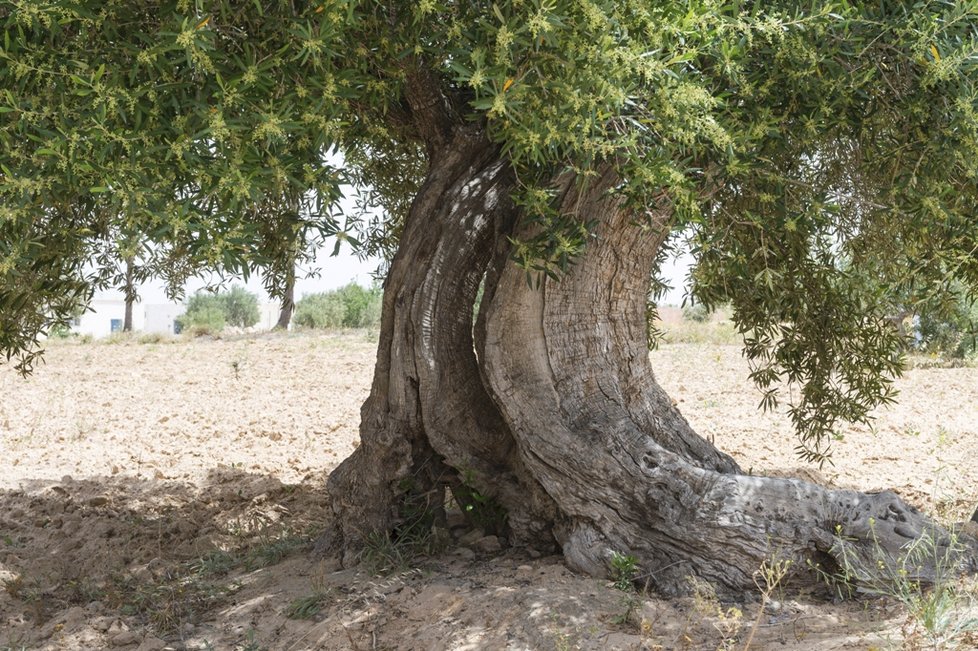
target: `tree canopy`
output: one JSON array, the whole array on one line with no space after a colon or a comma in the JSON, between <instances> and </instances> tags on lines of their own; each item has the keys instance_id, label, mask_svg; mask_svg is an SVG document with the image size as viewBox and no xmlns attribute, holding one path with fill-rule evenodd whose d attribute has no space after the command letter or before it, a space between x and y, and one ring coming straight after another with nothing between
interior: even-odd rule
<instances>
[{"instance_id":1,"label":"tree canopy","mask_svg":"<svg viewBox=\"0 0 978 651\"><path fill-rule=\"evenodd\" d=\"M514 240L511 257L533 276L565 274L595 235L594 216L560 208L558 178L585 186L611 166L617 191L634 206L635 228L665 227L693 247L693 297L708 305L730 300L766 407L774 407L785 383L798 387L790 407L808 457L820 459L836 418L863 419L874 406L893 398L890 380L900 369L901 340L883 318L894 291L940 297L956 282L978 288L976 177L978 170L978 4L958 1L734 0L497 0L493 2L342 0L162 0L134 3L111 0L30 1L0 1L0 348L27 370L36 356L38 336L70 318L75 305L111 279L117 250L138 247L156 261L151 269L176 284L202 267L239 272L284 261L298 231L339 235L368 251L394 251L405 216L445 133L444 116L469 124L493 141L518 179L514 196L526 234ZM364 211L340 221L332 210L344 182L360 189Z\"/></svg>"}]
</instances>

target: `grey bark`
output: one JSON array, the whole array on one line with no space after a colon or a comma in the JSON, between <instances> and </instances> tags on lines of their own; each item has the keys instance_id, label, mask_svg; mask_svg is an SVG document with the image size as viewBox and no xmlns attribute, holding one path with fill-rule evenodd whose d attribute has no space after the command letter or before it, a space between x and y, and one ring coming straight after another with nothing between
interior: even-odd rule
<instances>
[{"instance_id":1,"label":"grey bark","mask_svg":"<svg viewBox=\"0 0 978 651\"><path fill-rule=\"evenodd\" d=\"M605 193L617 180L610 171L585 191L566 190L562 210L601 218L598 235L568 275L557 282L545 279L540 289L531 288L519 270L510 265L502 273L487 315L484 369L495 400L515 436L523 462L556 503L564 518L556 532L566 560L575 569L602 577L609 573L614 552L638 558L643 578L662 594L677 594L687 589L687 576L703 578L723 592L736 593L752 589L754 572L771 557L792 561L796 579L816 580L810 566L832 567L841 564L841 555L896 565L905 545L926 532L943 552L952 541L948 533L889 492L870 494L826 488L797 480L745 476L733 461L695 433L654 379L646 345L645 299L651 261L662 240L662 224L634 225L634 217L619 200ZM915 578L929 580L935 568L923 565ZM961 569L974 568L973 556L960 555Z\"/></svg>"},{"instance_id":2,"label":"grey bark","mask_svg":"<svg viewBox=\"0 0 978 651\"><path fill-rule=\"evenodd\" d=\"M905 544L927 533L943 551L951 544L950 534L888 492L872 494L830 489L797 480L746 476L732 459L695 433L656 381L648 359L645 312L650 266L663 239L665 223L660 215L638 226L636 216L606 191L618 182L610 169L584 189L562 180L561 210L599 220L597 236L566 277L531 288L524 272L508 262L508 236L524 235L509 197L515 182L497 150L475 126L456 128L450 135L428 123L435 142L429 175L413 204L385 286L380 340L372 390L361 412L361 446L329 476L332 521L317 549L340 554L345 564L354 563L370 534L398 535L423 512L436 522L449 489L464 484L497 501L509 512L506 535L511 544L545 547L557 542L571 568L607 577L614 552L637 557L645 583L665 595L685 592L689 575L705 579L727 594L754 589L753 573L772 556L793 561L795 580L816 581L810 565L832 568L843 555L896 565ZM486 286L478 324L472 325L472 305L482 277ZM954 556L961 569L974 569L973 553ZM935 569L923 564L912 578L928 581Z\"/></svg>"},{"instance_id":3,"label":"grey bark","mask_svg":"<svg viewBox=\"0 0 978 651\"><path fill-rule=\"evenodd\" d=\"M385 285L379 347L371 393L361 411L361 445L328 478L334 521L319 543L319 550L341 552L345 563L353 562L370 532L396 532L420 509L441 510L447 489L464 484L506 508L510 541L545 548L553 547L552 522L556 514L552 501L523 468L510 433L483 384L472 341L472 306L493 247L493 239L499 224L512 219L512 175L479 129L459 128L441 156L433 159L427 181L413 204Z\"/></svg>"},{"instance_id":4,"label":"grey bark","mask_svg":"<svg viewBox=\"0 0 978 651\"><path fill-rule=\"evenodd\" d=\"M292 316L295 310L294 293L295 280L294 263L293 267L287 276L285 292L283 297L279 316L274 329L279 330L288 330Z\"/></svg>"},{"instance_id":5,"label":"grey bark","mask_svg":"<svg viewBox=\"0 0 978 651\"><path fill-rule=\"evenodd\" d=\"M136 297L136 291L134 283L134 262L131 258L126 260L125 283L123 291L124 295L125 305L123 332L131 332L133 329L133 308Z\"/></svg>"}]
</instances>

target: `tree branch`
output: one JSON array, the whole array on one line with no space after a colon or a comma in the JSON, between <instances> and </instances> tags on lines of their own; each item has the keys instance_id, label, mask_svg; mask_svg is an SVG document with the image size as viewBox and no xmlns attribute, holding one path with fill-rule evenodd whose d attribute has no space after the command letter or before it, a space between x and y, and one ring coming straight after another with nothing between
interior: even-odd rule
<instances>
[{"instance_id":1,"label":"tree branch","mask_svg":"<svg viewBox=\"0 0 978 651\"><path fill-rule=\"evenodd\" d=\"M413 61L407 76L404 91L405 99L410 109L414 124L428 151L429 159L434 157L441 148L448 143L457 120L450 102L443 92L436 76L432 71L417 61Z\"/></svg>"}]
</instances>

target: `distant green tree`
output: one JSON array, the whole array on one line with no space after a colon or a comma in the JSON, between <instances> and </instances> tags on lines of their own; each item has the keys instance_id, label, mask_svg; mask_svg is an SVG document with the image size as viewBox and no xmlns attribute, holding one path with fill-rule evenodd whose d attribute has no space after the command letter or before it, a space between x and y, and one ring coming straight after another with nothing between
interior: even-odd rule
<instances>
[{"instance_id":1,"label":"distant green tree","mask_svg":"<svg viewBox=\"0 0 978 651\"><path fill-rule=\"evenodd\" d=\"M177 319L181 331L211 334L222 331L227 323L225 304L219 296L204 292L198 292L188 299L187 308L184 314Z\"/></svg>"},{"instance_id":2,"label":"distant green tree","mask_svg":"<svg viewBox=\"0 0 978 651\"><path fill-rule=\"evenodd\" d=\"M697 303L697 304L684 306L682 310L682 315L685 320L701 323L709 321L711 313L704 305Z\"/></svg>"},{"instance_id":3,"label":"distant green tree","mask_svg":"<svg viewBox=\"0 0 978 651\"><path fill-rule=\"evenodd\" d=\"M304 296L297 302L293 321L298 327L323 329L335 329L343 326L346 310L343 300L334 292L311 294Z\"/></svg>"},{"instance_id":4,"label":"distant green tree","mask_svg":"<svg viewBox=\"0 0 978 651\"><path fill-rule=\"evenodd\" d=\"M244 328L253 326L259 321L260 315L257 296L240 286L234 286L229 291L217 293L199 291L189 298L185 314L177 320L183 329L195 328L209 332L220 332L227 325Z\"/></svg>"},{"instance_id":5,"label":"distant green tree","mask_svg":"<svg viewBox=\"0 0 978 651\"><path fill-rule=\"evenodd\" d=\"M381 294L377 289L367 289L356 283L351 283L335 291L335 294L340 298L344 306L343 326L351 328L361 328L375 326L379 321Z\"/></svg>"},{"instance_id":6,"label":"distant green tree","mask_svg":"<svg viewBox=\"0 0 978 651\"><path fill-rule=\"evenodd\" d=\"M306 295L297 303L294 320L298 326L309 328L362 328L375 327L380 321L382 294L378 288L367 289L355 283L351 283L341 288L325 292Z\"/></svg>"},{"instance_id":7,"label":"distant green tree","mask_svg":"<svg viewBox=\"0 0 978 651\"><path fill-rule=\"evenodd\" d=\"M260 319L258 296L239 286L233 286L229 291L220 293L217 296L221 303L225 316L228 325L245 328L255 325Z\"/></svg>"}]
</instances>

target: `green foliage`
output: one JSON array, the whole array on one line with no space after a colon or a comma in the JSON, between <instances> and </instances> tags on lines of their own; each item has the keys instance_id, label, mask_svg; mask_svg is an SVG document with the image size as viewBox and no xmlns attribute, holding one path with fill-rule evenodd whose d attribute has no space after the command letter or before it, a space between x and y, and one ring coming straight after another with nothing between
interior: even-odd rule
<instances>
[{"instance_id":1,"label":"green foliage","mask_svg":"<svg viewBox=\"0 0 978 651\"><path fill-rule=\"evenodd\" d=\"M360 559L373 574L382 575L411 570L421 557L428 556L443 550L448 541L444 531L434 528L436 508L432 501L433 495L440 495L442 491L427 492L420 489L412 479L401 480L399 487L403 495L398 515L399 523L393 531L374 531L367 534L364 546L360 553Z\"/></svg>"},{"instance_id":2,"label":"green foliage","mask_svg":"<svg viewBox=\"0 0 978 651\"><path fill-rule=\"evenodd\" d=\"M502 535L505 530L508 514L504 506L496 499L479 491L467 483L463 484L452 489L454 497L466 519L487 534L496 535Z\"/></svg>"},{"instance_id":3,"label":"green foliage","mask_svg":"<svg viewBox=\"0 0 978 651\"><path fill-rule=\"evenodd\" d=\"M866 421L874 408L891 400L903 342L886 319L895 295L941 300L951 295L951 278L978 288L978 190L978 76L974 58L978 13L974 2L859 3L831 0L649 2L645 0L507 0L456 2L386 0L256 3L221 0L29 2L0 0L0 348L26 372L36 358L37 336L68 320L72 309L114 278L118 260L135 256L176 285L203 267L241 274L266 267L271 289L281 289L310 237L334 234L361 251L391 254L434 149L429 128L441 118L492 141L518 181L514 199L520 223L534 235L512 241L512 257L528 271L559 278L593 237L598 216L558 209L560 191L608 171L637 228L665 226L688 240L696 260L693 294L707 309L729 301L766 408L774 408L785 395L807 459L824 460L838 420ZM359 206L342 225L333 211L343 181L352 182Z\"/></svg>"},{"instance_id":4,"label":"green foliage","mask_svg":"<svg viewBox=\"0 0 978 651\"><path fill-rule=\"evenodd\" d=\"M285 614L288 619L293 619L306 620L313 619L318 615L322 608L323 603L329 595L328 592L321 591L317 591L309 595L293 600L285 610Z\"/></svg>"},{"instance_id":5,"label":"green foliage","mask_svg":"<svg viewBox=\"0 0 978 651\"><path fill-rule=\"evenodd\" d=\"M638 570L638 559L631 555L622 554L616 551L612 552L611 561L612 578L616 589L629 592L634 590L634 582L636 578Z\"/></svg>"},{"instance_id":6,"label":"green foliage","mask_svg":"<svg viewBox=\"0 0 978 651\"><path fill-rule=\"evenodd\" d=\"M340 296L334 292L327 292L307 295L300 299L296 304L296 308L292 321L299 327L311 328L334 329L343 327L346 310L345 304Z\"/></svg>"},{"instance_id":7,"label":"green foliage","mask_svg":"<svg viewBox=\"0 0 978 651\"><path fill-rule=\"evenodd\" d=\"M212 294L199 292L188 299L186 312L176 320L182 331L192 331L196 333L209 334L220 332L224 329L227 321L224 304L220 297Z\"/></svg>"},{"instance_id":8,"label":"green foliage","mask_svg":"<svg viewBox=\"0 0 978 651\"><path fill-rule=\"evenodd\" d=\"M842 573L838 575L821 574L845 596L850 596L855 588L872 595L890 597L905 607L908 619L903 631L907 648L957 649L971 649L978 640L978 601L973 582L969 587L961 576L961 557L968 551L953 532L949 538L937 540L932 532L926 532L909 542L896 558L879 544L873 529L873 545L868 555L856 553L846 538L837 535L834 546ZM933 585L923 585L918 578L921 568L930 568L933 572Z\"/></svg>"},{"instance_id":9,"label":"green foliage","mask_svg":"<svg viewBox=\"0 0 978 651\"><path fill-rule=\"evenodd\" d=\"M918 341L915 347L925 352L958 359L974 357L978 352L978 301L968 297L962 289L958 286L949 297L949 304L942 310L919 310Z\"/></svg>"},{"instance_id":10,"label":"green foliage","mask_svg":"<svg viewBox=\"0 0 978 651\"><path fill-rule=\"evenodd\" d=\"M255 325L260 319L258 297L252 293L239 286L234 286L227 292L218 293L218 297L221 301L226 317L227 324L236 327L247 328Z\"/></svg>"},{"instance_id":11,"label":"green foliage","mask_svg":"<svg viewBox=\"0 0 978 651\"><path fill-rule=\"evenodd\" d=\"M707 323L710 319L711 313L703 304L695 304L683 307L682 312L683 319L689 321L696 323Z\"/></svg>"},{"instance_id":12,"label":"green foliage","mask_svg":"<svg viewBox=\"0 0 978 651\"><path fill-rule=\"evenodd\" d=\"M376 327L380 321L382 295L379 289L366 289L355 283L350 283L342 288L326 292L306 295L296 303L296 309L293 319L297 326L309 328L334 329L343 327L350 328L365 328Z\"/></svg>"},{"instance_id":13,"label":"green foliage","mask_svg":"<svg viewBox=\"0 0 978 651\"><path fill-rule=\"evenodd\" d=\"M344 307L343 325L346 327L359 328L376 326L379 322L381 298L381 293L376 289L366 289L355 283L351 283L335 291L338 297L342 300Z\"/></svg>"},{"instance_id":14,"label":"green foliage","mask_svg":"<svg viewBox=\"0 0 978 651\"><path fill-rule=\"evenodd\" d=\"M238 327L251 327L259 321L260 315L257 296L241 287L235 286L228 291L215 294L201 290L189 298L185 313L177 320L181 329L199 334L212 334L221 332L226 325Z\"/></svg>"}]
</instances>

